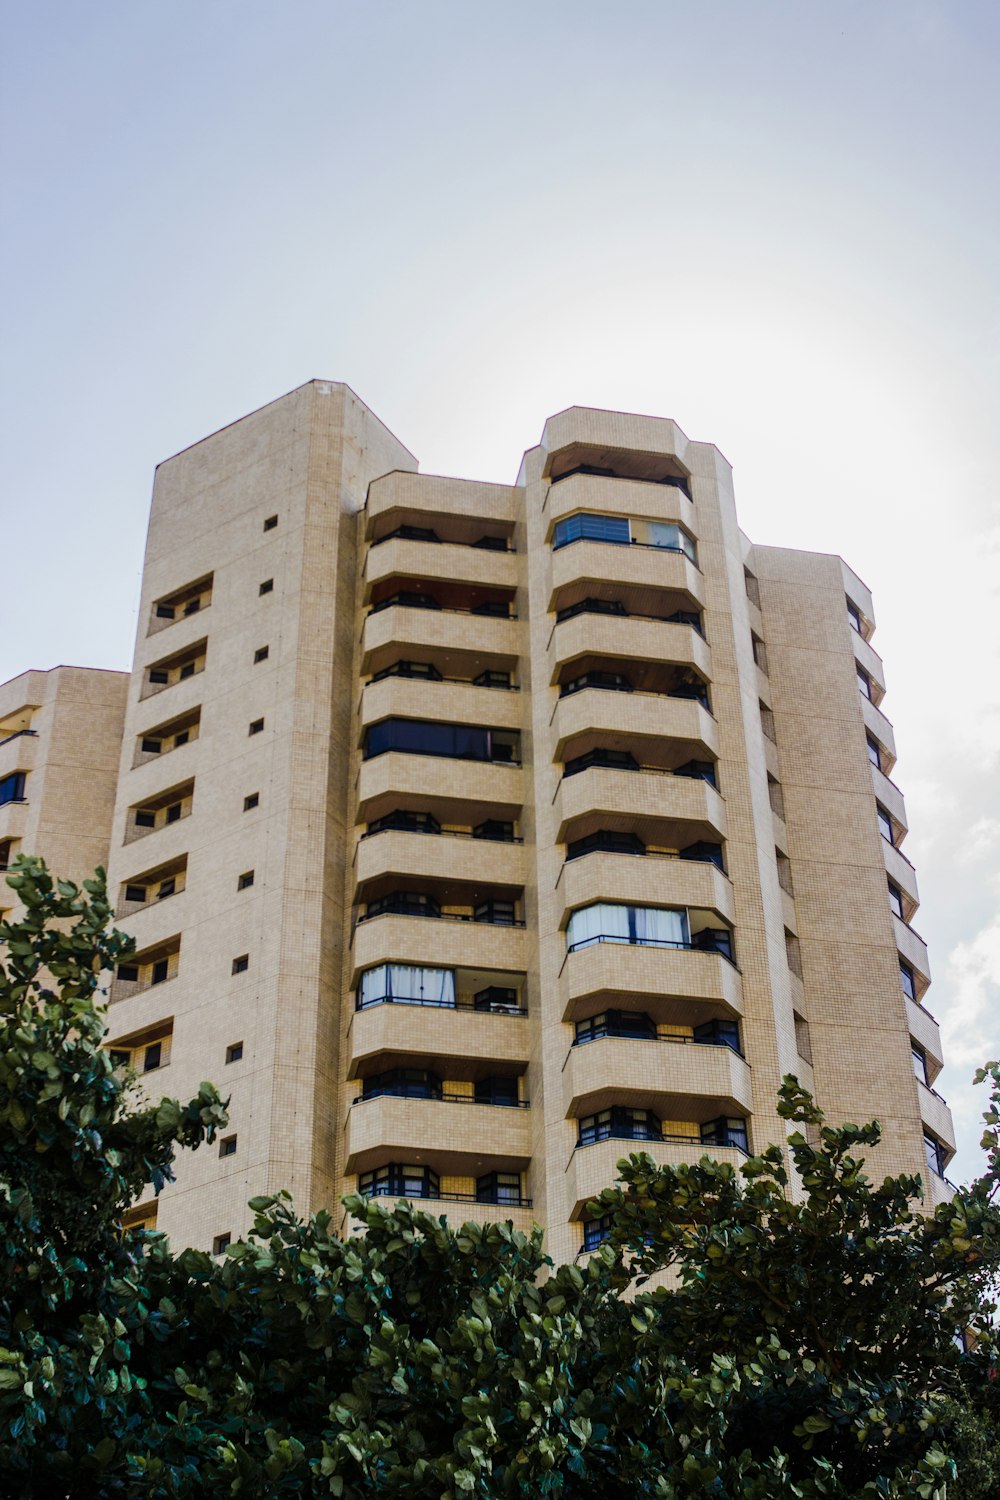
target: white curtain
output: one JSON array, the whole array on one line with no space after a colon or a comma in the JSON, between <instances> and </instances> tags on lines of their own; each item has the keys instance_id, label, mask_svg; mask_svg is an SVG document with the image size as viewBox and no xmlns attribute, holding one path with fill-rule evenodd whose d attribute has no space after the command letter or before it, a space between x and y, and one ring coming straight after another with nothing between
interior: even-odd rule
<instances>
[{"instance_id":1,"label":"white curtain","mask_svg":"<svg viewBox=\"0 0 1000 1500\"><path fill-rule=\"evenodd\" d=\"M577 909L570 918L567 936L569 947L579 946L603 937L623 942L629 942L628 906L604 902Z\"/></svg>"},{"instance_id":2,"label":"white curtain","mask_svg":"<svg viewBox=\"0 0 1000 1500\"><path fill-rule=\"evenodd\" d=\"M663 944L675 944L689 942L687 915L685 911L641 906L633 909L635 937L636 943Z\"/></svg>"},{"instance_id":3,"label":"white curtain","mask_svg":"<svg viewBox=\"0 0 1000 1500\"><path fill-rule=\"evenodd\" d=\"M360 999L363 1007L386 997L401 1003L423 1000L431 1001L444 1006L455 1005L454 973L451 969L395 964L383 964L367 971L361 975Z\"/></svg>"}]
</instances>

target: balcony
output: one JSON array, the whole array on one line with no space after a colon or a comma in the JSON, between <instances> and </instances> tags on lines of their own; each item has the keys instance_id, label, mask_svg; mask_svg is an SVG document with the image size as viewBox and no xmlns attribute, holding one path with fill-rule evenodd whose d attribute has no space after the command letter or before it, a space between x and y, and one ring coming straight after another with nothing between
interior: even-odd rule
<instances>
[{"instance_id":1,"label":"balcony","mask_svg":"<svg viewBox=\"0 0 1000 1500\"><path fill-rule=\"evenodd\" d=\"M676 522L690 528L692 520L692 503L686 491L677 484L662 483L658 481L577 472L553 482L549 489L546 501L550 533L558 521L578 511L629 517L640 517L659 522Z\"/></svg>"},{"instance_id":2,"label":"balcony","mask_svg":"<svg viewBox=\"0 0 1000 1500\"><path fill-rule=\"evenodd\" d=\"M356 1076L379 1058L384 1066L407 1066L432 1051L435 1058L479 1065L500 1062L526 1067L530 1057L530 1029L525 1023L526 1013L473 1010L471 1001L461 1002L454 1007L432 1006L394 1002L374 1005L354 1013L349 1038L351 1076Z\"/></svg>"},{"instance_id":3,"label":"balcony","mask_svg":"<svg viewBox=\"0 0 1000 1500\"><path fill-rule=\"evenodd\" d=\"M564 911L601 901L647 903L663 906L703 908L718 913L732 925L734 919L732 886L726 875L712 863L652 855L638 856L601 852L593 852L564 864L557 888L561 893Z\"/></svg>"},{"instance_id":4,"label":"balcony","mask_svg":"<svg viewBox=\"0 0 1000 1500\"><path fill-rule=\"evenodd\" d=\"M938 1023L931 1013L917 1002L904 997L908 1026L910 1035L923 1049L925 1054L932 1066L932 1073L935 1077L943 1065L943 1052Z\"/></svg>"},{"instance_id":5,"label":"balcony","mask_svg":"<svg viewBox=\"0 0 1000 1500\"><path fill-rule=\"evenodd\" d=\"M362 672L377 671L399 657L416 652L427 657L453 659L455 670L462 663L475 671L474 663L481 660L484 666L495 664L510 667L519 655L519 627L516 619L447 610L437 610L394 604L366 616L362 633Z\"/></svg>"},{"instance_id":6,"label":"balcony","mask_svg":"<svg viewBox=\"0 0 1000 1500\"><path fill-rule=\"evenodd\" d=\"M531 1157L531 1113L525 1109L383 1095L351 1105L346 1128L347 1174L366 1171L393 1160L431 1161L440 1173L474 1176L488 1168L516 1171L526 1167Z\"/></svg>"},{"instance_id":7,"label":"balcony","mask_svg":"<svg viewBox=\"0 0 1000 1500\"><path fill-rule=\"evenodd\" d=\"M927 979L930 975L929 960L925 940L915 931L892 912L891 916L897 948L902 958Z\"/></svg>"},{"instance_id":8,"label":"balcony","mask_svg":"<svg viewBox=\"0 0 1000 1500\"><path fill-rule=\"evenodd\" d=\"M915 869L899 848L891 844L882 837L882 848L887 876L900 888L906 898L915 905L919 904L919 896Z\"/></svg>"},{"instance_id":9,"label":"balcony","mask_svg":"<svg viewBox=\"0 0 1000 1500\"><path fill-rule=\"evenodd\" d=\"M402 536L395 536L370 547L365 562L365 603L369 600L373 588L390 578L436 582L444 581L514 590L518 581L518 557L513 551L452 542L415 540Z\"/></svg>"},{"instance_id":10,"label":"balcony","mask_svg":"<svg viewBox=\"0 0 1000 1500\"><path fill-rule=\"evenodd\" d=\"M640 819L652 842L680 848L701 838L724 840L727 829L725 805L717 790L701 778L670 774L656 767L631 771L593 765L560 781L556 802L560 825L559 840L566 840L571 824L576 837L591 831L590 825L612 828L637 826Z\"/></svg>"},{"instance_id":11,"label":"balcony","mask_svg":"<svg viewBox=\"0 0 1000 1500\"><path fill-rule=\"evenodd\" d=\"M406 523L431 528L448 526L448 535L455 535L455 528L466 528L456 534L467 536L469 542L475 542L486 532L511 533L517 518L516 493L513 487L395 470L375 480L370 484L366 509L366 534L369 540Z\"/></svg>"},{"instance_id":12,"label":"balcony","mask_svg":"<svg viewBox=\"0 0 1000 1500\"><path fill-rule=\"evenodd\" d=\"M354 983L360 971L387 961L420 965L524 973L527 967L526 931L522 928L467 921L435 920L390 914L371 918L358 924L354 937Z\"/></svg>"},{"instance_id":13,"label":"balcony","mask_svg":"<svg viewBox=\"0 0 1000 1500\"><path fill-rule=\"evenodd\" d=\"M560 664L572 663L590 656L608 658L618 663L673 663L691 667L707 680L711 678L711 652L703 636L689 624L601 613L580 613L553 626L551 653L554 661L551 680L555 683L560 679ZM633 679L636 687L642 687L633 668L626 666L620 669Z\"/></svg>"},{"instance_id":14,"label":"balcony","mask_svg":"<svg viewBox=\"0 0 1000 1500\"><path fill-rule=\"evenodd\" d=\"M554 707L552 723L556 739L556 756L562 759L568 741L591 732L607 744L622 743L622 737L656 740L668 739L687 743L700 749L704 758L715 759L718 754L718 727L712 715L695 700L669 697L656 693L616 692L590 688L559 698ZM637 757L646 759L641 750L635 749Z\"/></svg>"},{"instance_id":15,"label":"balcony","mask_svg":"<svg viewBox=\"0 0 1000 1500\"><path fill-rule=\"evenodd\" d=\"M956 1147L955 1133L950 1109L943 1097L932 1088L917 1080L921 1121L928 1131L938 1139L947 1149L949 1156L955 1153Z\"/></svg>"},{"instance_id":16,"label":"balcony","mask_svg":"<svg viewBox=\"0 0 1000 1500\"><path fill-rule=\"evenodd\" d=\"M750 1068L746 1061L728 1046L693 1043L684 1046L662 1037L646 1039L609 1036L571 1047L563 1074L566 1114L572 1116L588 1115L616 1104L652 1109L662 1118L702 1123L726 1115L749 1115L752 1105Z\"/></svg>"},{"instance_id":17,"label":"balcony","mask_svg":"<svg viewBox=\"0 0 1000 1500\"><path fill-rule=\"evenodd\" d=\"M436 755L389 751L362 762L358 775L359 815L369 821L401 804L416 808L446 809L454 822L477 823L485 816L517 816L523 801L523 781L520 766L514 763L468 760Z\"/></svg>"},{"instance_id":18,"label":"balcony","mask_svg":"<svg viewBox=\"0 0 1000 1500\"><path fill-rule=\"evenodd\" d=\"M388 830L362 837L358 844L355 863L356 880L359 886L383 876L404 876L416 879L471 881L523 888L526 876L525 852L522 844L455 835L444 830L439 834Z\"/></svg>"},{"instance_id":19,"label":"balcony","mask_svg":"<svg viewBox=\"0 0 1000 1500\"><path fill-rule=\"evenodd\" d=\"M15 731L0 738L0 779L18 771L29 771L35 768L39 753L39 738L36 731L27 729Z\"/></svg>"},{"instance_id":20,"label":"balcony","mask_svg":"<svg viewBox=\"0 0 1000 1500\"><path fill-rule=\"evenodd\" d=\"M364 688L361 705L361 730L391 717L458 724L488 724L492 727L516 730L520 728L523 710L519 693L475 685L469 682L431 681L394 676L368 683Z\"/></svg>"},{"instance_id":21,"label":"balcony","mask_svg":"<svg viewBox=\"0 0 1000 1500\"><path fill-rule=\"evenodd\" d=\"M563 1018L569 1020L586 1008L631 1004L647 1010L651 1001L669 1002L670 1019L679 1024L698 1024L706 1018L708 1005L713 1012L739 1016L744 1012L740 974L733 964L720 954L693 949L671 949L616 943L597 943L567 954L561 976Z\"/></svg>"},{"instance_id":22,"label":"balcony","mask_svg":"<svg viewBox=\"0 0 1000 1500\"><path fill-rule=\"evenodd\" d=\"M617 1162L634 1153L647 1153L657 1164L677 1166L682 1164L695 1165L706 1155L715 1161L726 1162L738 1171L747 1158L738 1148L704 1145L693 1135L689 1143L683 1140L637 1141L614 1139L602 1141L574 1152L568 1170L569 1196L574 1205L573 1214L579 1216L588 1202L598 1197L603 1188L614 1186L619 1176Z\"/></svg>"},{"instance_id":23,"label":"balcony","mask_svg":"<svg viewBox=\"0 0 1000 1500\"><path fill-rule=\"evenodd\" d=\"M859 692L858 697L861 707L863 720L867 730L888 750L893 760L897 759L893 727L890 721L874 703Z\"/></svg>"},{"instance_id":24,"label":"balcony","mask_svg":"<svg viewBox=\"0 0 1000 1500\"><path fill-rule=\"evenodd\" d=\"M876 697L881 700L886 691L886 687L883 663L879 654L865 637L852 629L851 637L855 658L858 663L869 675Z\"/></svg>"},{"instance_id":25,"label":"balcony","mask_svg":"<svg viewBox=\"0 0 1000 1500\"><path fill-rule=\"evenodd\" d=\"M668 589L687 594L699 609L705 605L704 577L686 555L657 548L619 545L583 540L560 548L552 554L552 590L548 607L556 609L558 600L571 584L583 582L595 585L609 583L661 590ZM588 587L585 592L595 591Z\"/></svg>"}]
</instances>

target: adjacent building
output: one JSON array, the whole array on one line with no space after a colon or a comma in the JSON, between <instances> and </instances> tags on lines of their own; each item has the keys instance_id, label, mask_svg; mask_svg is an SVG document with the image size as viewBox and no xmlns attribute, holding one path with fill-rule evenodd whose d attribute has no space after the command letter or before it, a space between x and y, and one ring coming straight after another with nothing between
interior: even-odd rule
<instances>
[{"instance_id":1,"label":"adjacent building","mask_svg":"<svg viewBox=\"0 0 1000 1500\"><path fill-rule=\"evenodd\" d=\"M930 978L925 946L910 924L917 904L891 726L879 707L885 688L869 591L839 557L753 546L738 528L729 466L714 445L690 442L672 421L575 407L550 418L510 487L418 474L415 459L345 385L313 381L162 464L156 473L133 671L129 682L108 858L119 919L138 945L110 985L110 1046L159 1090L183 1097L209 1076L231 1097L231 1126L220 1147L184 1157L175 1185L137 1212L175 1240L218 1249L248 1226L247 1197L287 1186L302 1210L335 1204L348 1191L421 1198L449 1217L542 1222L557 1260L598 1244L604 1229L585 1207L632 1149L675 1163L710 1153L731 1163L787 1133L774 1104L783 1074L798 1074L833 1120L881 1117L880 1170L923 1172L935 1202L954 1143L949 1111L932 1086L942 1062L937 1025L921 1001Z\"/></svg>"}]
</instances>

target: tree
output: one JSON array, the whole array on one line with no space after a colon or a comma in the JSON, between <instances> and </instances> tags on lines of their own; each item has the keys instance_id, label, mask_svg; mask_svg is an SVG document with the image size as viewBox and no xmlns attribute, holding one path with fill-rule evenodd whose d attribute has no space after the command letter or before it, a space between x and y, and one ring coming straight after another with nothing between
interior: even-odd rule
<instances>
[{"instance_id":1,"label":"tree","mask_svg":"<svg viewBox=\"0 0 1000 1500\"><path fill-rule=\"evenodd\" d=\"M254 1200L255 1229L218 1259L190 1249L175 1254L159 1234L120 1234L121 1213L145 1187L169 1179L174 1149L211 1139L226 1115L209 1084L190 1103L141 1108L100 1049L105 1021L95 998L99 972L125 951L127 940L110 933L102 876L79 891L30 861L12 877L27 916L0 931L11 955L0 976L4 1055L0 1077L2 1280L0 1295L0 1464L10 1495L153 1496L250 1495L450 1497L720 1497L902 1497L973 1500L1000 1493L994 1299L1000 1252L1000 1066L991 1063L985 1175L928 1218L918 1211L919 1177L868 1182L858 1152L878 1141L878 1125L827 1127L808 1094L786 1079L779 1106L784 1119L818 1130L818 1146L789 1137L803 1198L790 1201L781 1151L773 1147L736 1170L710 1160L670 1169L634 1154L591 1210L609 1218L609 1238L585 1263L553 1267L541 1242L500 1223L454 1229L412 1204L346 1199L362 1232L339 1240L326 1211L300 1221L285 1195Z\"/></svg>"}]
</instances>

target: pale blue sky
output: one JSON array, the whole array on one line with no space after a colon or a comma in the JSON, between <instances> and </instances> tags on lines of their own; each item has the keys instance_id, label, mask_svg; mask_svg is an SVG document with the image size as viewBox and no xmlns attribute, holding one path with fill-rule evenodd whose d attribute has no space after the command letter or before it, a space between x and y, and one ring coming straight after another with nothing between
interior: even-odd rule
<instances>
[{"instance_id":1,"label":"pale blue sky","mask_svg":"<svg viewBox=\"0 0 1000 1500\"><path fill-rule=\"evenodd\" d=\"M336 0L7 0L2 9L0 112L5 209L0 268L7 291L1 456L5 522L0 678L66 661L122 668L129 664L152 468L160 459L314 375L346 380L432 471L510 481L547 415L573 402L670 415L694 438L716 442L734 465L742 523L754 540L841 552L872 587L912 829L905 849L918 865L935 981L928 1003L946 1026L953 1062L942 1079L963 1139L953 1176L972 1170L979 1100L967 1083L978 1058L1000 1052L1000 735L998 437L1000 9L985 0L839 0L839 4L537 0L341 3Z\"/></svg>"}]
</instances>

